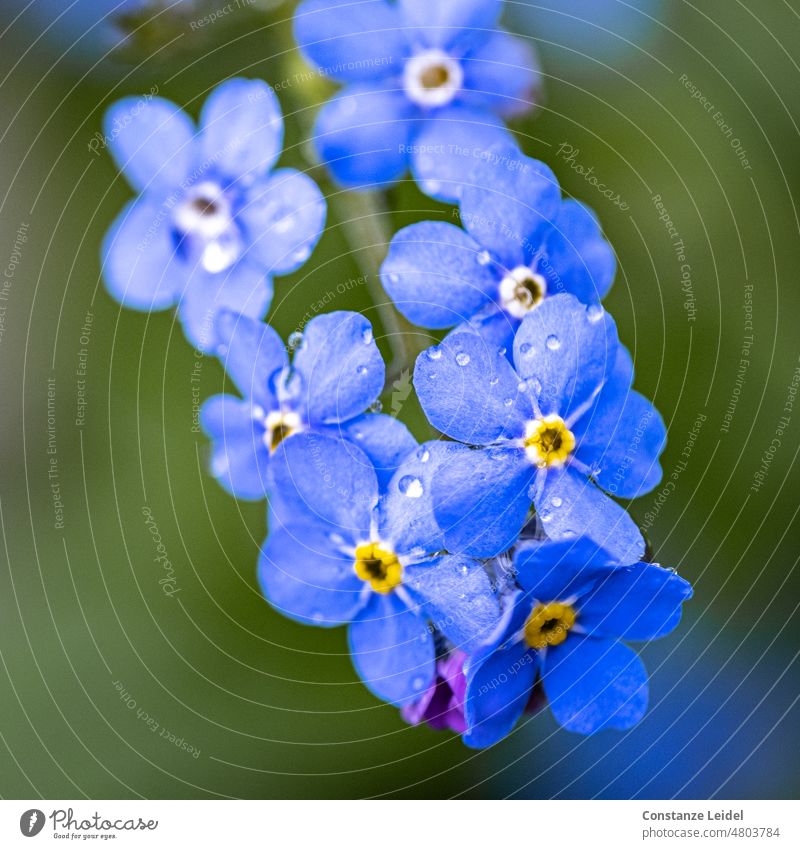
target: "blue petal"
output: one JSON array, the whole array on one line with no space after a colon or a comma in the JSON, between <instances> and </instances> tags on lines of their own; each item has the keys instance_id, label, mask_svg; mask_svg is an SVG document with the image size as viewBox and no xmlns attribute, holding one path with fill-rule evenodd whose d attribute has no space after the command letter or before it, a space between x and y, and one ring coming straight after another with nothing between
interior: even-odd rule
<instances>
[{"instance_id":1,"label":"blue petal","mask_svg":"<svg viewBox=\"0 0 800 849\"><path fill-rule=\"evenodd\" d=\"M527 648L523 640L514 639L530 612L530 605L519 593L504 609L503 616L492 637L466 661L464 670L467 684L465 696L465 717L468 729L464 736L465 745L475 748L483 748L495 744L510 732L522 714L530 697L539 667L539 656Z\"/></svg>"},{"instance_id":2,"label":"blue petal","mask_svg":"<svg viewBox=\"0 0 800 849\"><path fill-rule=\"evenodd\" d=\"M543 685L556 720L568 730L586 735L606 728L627 729L636 724L644 715L648 701L647 673L637 655L622 644L608 639L571 635L564 643L547 649L543 667Z\"/></svg>"},{"instance_id":3,"label":"blue petal","mask_svg":"<svg viewBox=\"0 0 800 849\"><path fill-rule=\"evenodd\" d=\"M662 473L658 458L665 448L667 435L663 420L653 405L639 393L625 387L624 383L615 387L606 386L601 394L607 396L607 401L587 425L585 434L579 443L576 456L590 467L594 478L601 487L613 495L626 498L636 498L650 491L661 481Z\"/></svg>"},{"instance_id":4,"label":"blue petal","mask_svg":"<svg viewBox=\"0 0 800 849\"><path fill-rule=\"evenodd\" d=\"M593 635L614 637L626 640L646 640L658 638L671 632L680 621L683 602L692 597L692 589L688 582L671 571L657 565L641 564L630 569L616 570L602 580L592 592L580 601L579 618L581 627Z\"/></svg>"},{"instance_id":5,"label":"blue petal","mask_svg":"<svg viewBox=\"0 0 800 849\"><path fill-rule=\"evenodd\" d=\"M215 318L221 310L228 310L255 319L262 319L270 307L273 291L272 280L258 267L246 261L239 261L227 271L212 275L197 266L186 286L178 306L178 313L186 336L198 350L209 353L214 351L216 344Z\"/></svg>"},{"instance_id":6,"label":"blue petal","mask_svg":"<svg viewBox=\"0 0 800 849\"><path fill-rule=\"evenodd\" d=\"M448 336L440 345L420 354L416 361L414 382L420 402L429 420L438 430L454 439L469 444L490 444L501 438L519 438L523 436L526 422L532 417L531 398L501 350L489 345L477 334L459 333Z\"/></svg>"},{"instance_id":7,"label":"blue petal","mask_svg":"<svg viewBox=\"0 0 800 849\"><path fill-rule=\"evenodd\" d=\"M421 190L431 197L446 202L456 202L460 197L464 185L470 178L477 160L498 144L513 144L513 137L498 118L483 109L468 108L462 105L438 111L425 123L423 128L415 138L411 153L411 171Z\"/></svg>"},{"instance_id":8,"label":"blue petal","mask_svg":"<svg viewBox=\"0 0 800 849\"><path fill-rule=\"evenodd\" d=\"M391 478L405 457L417 447L417 442L406 426L393 416L382 414L365 414L340 425L332 426L331 430L356 444L366 455L374 465L381 491L385 491Z\"/></svg>"},{"instance_id":9,"label":"blue petal","mask_svg":"<svg viewBox=\"0 0 800 849\"><path fill-rule=\"evenodd\" d=\"M531 502L528 492L535 470L518 448L494 448L473 450L463 447L454 450L435 475L433 487L434 516L445 534L446 548L452 552L460 552L479 557L491 557L506 551L515 541L526 520Z\"/></svg>"},{"instance_id":10,"label":"blue petal","mask_svg":"<svg viewBox=\"0 0 800 849\"><path fill-rule=\"evenodd\" d=\"M345 421L362 413L377 399L383 388L385 377L385 367L380 353L374 340L370 323L363 315L354 312L338 311L314 317L303 331L303 340L294 357L293 366L303 377L305 384L305 404L309 421L313 423L327 424Z\"/></svg>"},{"instance_id":11,"label":"blue petal","mask_svg":"<svg viewBox=\"0 0 800 849\"><path fill-rule=\"evenodd\" d=\"M191 269L179 258L168 217L164 215L163 207L146 199L139 199L129 203L118 216L106 235L102 247L102 270L105 283L110 294L125 307L146 311L165 309L176 302Z\"/></svg>"},{"instance_id":12,"label":"blue petal","mask_svg":"<svg viewBox=\"0 0 800 849\"><path fill-rule=\"evenodd\" d=\"M627 512L606 495L584 476L569 466L561 468L551 468L537 475L533 491L533 500L547 536L555 540L571 540L580 535L586 536L609 553L610 557L622 564L638 563L644 553L645 544L640 531Z\"/></svg>"},{"instance_id":13,"label":"blue petal","mask_svg":"<svg viewBox=\"0 0 800 849\"><path fill-rule=\"evenodd\" d=\"M467 103L491 110L505 115L511 115L526 111L536 104L542 81L538 60L531 44L521 38L514 37L502 30L492 34L487 41L466 56L463 61L465 91L463 96Z\"/></svg>"},{"instance_id":14,"label":"blue petal","mask_svg":"<svg viewBox=\"0 0 800 849\"><path fill-rule=\"evenodd\" d=\"M612 284L616 270L616 257L611 247L603 236L595 215L589 208L574 200L566 200L562 204L552 228L545 240L544 251L549 268L544 271L550 291L571 293L586 305L599 301L606 295Z\"/></svg>"},{"instance_id":15,"label":"blue petal","mask_svg":"<svg viewBox=\"0 0 800 849\"><path fill-rule=\"evenodd\" d=\"M417 551L423 556L445 549L444 537L433 513L433 481L439 469L454 451L460 450L460 446L448 442L430 441L420 446L416 452L406 457L387 485L386 492L381 504L380 537L390 543L395 551L403 556Z\"/></svg>"},{"instance_id":16,"label":"blue petal","mask_svg":"<svg viewBox=\"0 0 800 849\"><path fill-rule=\"evenodd\" d=\"M285 616L310 624L329 627L350 622L364 605L364 582L357 577L353 568L353 559L342 553L329 539L319 526L304 524L285 527L279 524L270 533L261 550L258 568L259 581L263 592L269 603Z\"/></svg>"},{"instance_id":17,"label":"blue petal","mask_svg":"<svg viewBox=\"0 0 800 849\"><path fill-rule=\"evenodd\" d=\"M421 605L419 613L427 619L459 648L469 653L490 637L498 624L500 616L500 608L487 573L480 562L472 558L459 555L447 556L405 568L404 585L415 601Z\"/></svg>"},{"instance_id":18,"label":"blue petal","mask_svg":"<svg viewBox=\"0 0 800 849\"><path fill-rule=\"evenodd\" d=\"M557 295L547 299L537 308L525 316L515 337L514 360L518 374L540 387L538 394L540 407L544 414L556 413L566 420L574 413L578 413L596 397L615 367L618 343L616 328L612 318L599 305L585 306L569 295Z\"/></svg>"},{"instance_id":19,"label":"blue petal","mask_svg":"<svg viewBox=\"0 0 800 849\"><path fill-rule=\"evenodd\" d=\"M292 273L305 262L321 236L326 216L325 200L316 184L304 174L293 169L280 169L272 174L268 180L256 183L246 196L245 206L237 213L249 235L248 258L264 267L271 275Z\"/></svg>"},{"instance_id":20,"label":"blue petal","mask_svg":"<svg viewBox=\"0 0 800 849\"><path fill-rule=\"evenodd\" d=\"M277 161L283 145L283 121L279 102L273 90L264 81L233 78L217 86L206 99L201 112L201 131L200 140L205 162L232 183L252 180L267 173Z\"/></svg>"},{"instance_id":21,"label":"blue petal","mask_svg":"<svg viewBox=\"0 0 800 849\"><path fill-rule=\"evenodd\" d=\"M356 542L371 538L370 529L373 512L378 500L378 487L375 472L368 458L353 445L330 437L307 431L283 440L273 455L270 467L269 492L274 513L283 524L293 524L301 519L333 525L338 533Z\"/></svg>"},{"instance_id":22,"label":"blue petal","mask_svg":"<svg viewBox=\"0 0 800 849\"><path fill-rule=\"evenodd\" d=\"M260 406L267 412L278 407L277 401L271 387L270 376L288 366L288 358L284 344L274 329L266 324L223 309L217 316L215 322L216 352L225 370L242 395Z\"/></svg>"},{"instance_id":23,"label":"blue petal","mask_svg":"<svg viewBox=\"0 0 800 849\"><path fill-rule=\"evenodd\" d=\"M212 441L211 472L221 485L235 497L247 500L258 500L266 497L267 479L267 470L269 466L269 452L263 440L264 429L254 418L251 403L223 394L211 397L202 404L200 415L200 421L204 431Z\"/></svg>"},{"instance_id":24,"label":"blue petal","mask_svg":"<svg viewBox=\"0 0 800 849\"><path fill-rule=\"evenodd\" d=\"M414 128L413 116L415 112L402 90L390 88L392 84L387 82L385 91L361 85L352 85L327 102L319 112L314 130L314 141L320 159L327 164L337 182L345 187L370 189L394 182L407 170L410 138Z\"/></svg>"},{"instance_id":25,"label":"blue petal","mask_svg":"<svg viewBox=\"0 0 800 849\"><path fill-rule=\"evenodd\" d=\"M104 134L109 140L109 149L117 165L133 188L164 196L177 189L190 172L195 156L194 127L190 117L172 102L159 98L129 97L115 103L106 111L103 122Z\"/></svg>"},{"instance_id":26,"label":"blue petal","mask_svg":"<svg viewBox=\"0 0 800 849\"><path fill-rule=\"evenodd\" d=\"M581 536L557 542L551 540L524 543L516 548L513 561L514 570L517 581L534 599L544 602L561 600L575 594L582 588L592 585L597 578L622 565L612 555L588 537Z\"/></svg>"},{"instance_id":27,"label":"blue petal","mask_svg":"<svg viewBox=\"0 0 800 849\"><path fill-rule=\"evenodd\" d=\"M502 9L502 0L437 0L433 3L428 0L399 0L398 5L402 19L409 29L411 39L421 46L446 48L450 47L465 48L471 43L483 41L488 35L487 30L494 30Z\"/></svg>"},{"instance_id":28,"label":"blue petal","mask_svg":"<svg viewBox=\"0 0 800 849\"><path fill-rule=\"evenodd\" d=\"M414 613L393 593L383 595L374 593L367 607L361 612L349 628L349 643L354 665L363 682L377 697L395 705L400 706L418 698L433 680L435 668L435 656L433 636L425 620Z\"/></svg>"},{"instance_id":29,"label":"blue petal","mask_svg":"<svg viewBox=\"0 0 800 849\"><path fill-rule=\"evenodd\" d=\"M492 298L497 291L499 281L493 269L481 261L481 248L464 231L452 224L441 222L420 222L400 230L391 241L388 254L381 267L381 282L397 308L413 323L423 327L434 328L452 327L472 315Z\"/></svg>"},{"instance_id":30,"label":"blue petal","mask_svg":"<svg viewBox=\"0 0 800 849\"><path fill-rule=\"evenodd\" d=\"M487 345L505 349L509 358L510 358L516 331L520 324L519 320L511 316L492 302L467 321L460 324L451 331L451 335L463 332L475 333L485 340Z\"/></svg>"},{"instance_id":31,"label":"blue petal","mask_svg":"<svg viewBox=\"0 0 800 849\"><path fill-rule=\"evenodd\" d=\"M294 36L305 57L319 68L321 75L344 81L379 79L393 74L407 49L397 10L382 0L362 0L356 3L351 0L306 0L296 9L294 21Z\"/></svg>"},{"instance_id":32,"label":"blue petal","mask_svg":"<svg viewBox=\"0 0 800 849\"><path fill-rule=\"evenodd\" d=\"M560 204L560 188L554 173L543 163L525 156L513 144L496 146L487 151L475 167L462 191L460 209L463 224L476 241L491 252L510 269L530 261L538 246L538 233L556 217Z\"/></svg>"}]
</instances>

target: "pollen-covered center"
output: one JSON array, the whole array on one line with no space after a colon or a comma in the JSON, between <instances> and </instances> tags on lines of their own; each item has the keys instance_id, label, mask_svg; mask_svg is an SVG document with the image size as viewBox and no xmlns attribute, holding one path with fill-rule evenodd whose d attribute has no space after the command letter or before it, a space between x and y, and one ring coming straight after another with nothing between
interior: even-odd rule
<instances>
[{"instance_id":1,"label":"pollen-covered center","mask_svg":"<svg viewBox=\"0 0 800 849\"><path fill-rule=\"evenodd\" d=\"M181 250L188 253L192 261L198 260L206 272L215 273L225 270L235 262L241 252L241 238L234 220L231 204L220 186L209 180L190 187L184 200L176 206L173 219L175 228L180 239Z\"/></svg>"},{"instance_id":2,"label":"pollen-covered center","mask_svg":"<svg viewBox=\"0 0 800 849\"><path fill-rule=\"evenodd\" d=\"M301 420L298 414L293 412L276 412L269 413L266 417L265 422L264 442L271 454L275 451L285 438L299 432L302 428Z\"/></svg>"},{"instance_id":3,"label":"pollen-covered center","mask_svg":"<svg viewBox=\"0 0 800 849\"><path fill-rule=\"evenodd\" d=\"M570 604L561 602L550 602L545 604L539 604L533 609L524 626L524 635L526 643L530 648L537 649L558 645L565 640L576 619L576 614L574 609Z\"/></svg>"},{"instance_id":4,"label":"pollen-covered center","mask_svg":"<svg viewBox=\"0 0 800 849\"><path fill-rule=\"evenodd\" d=\"M378 543L371 542L362 544L356 547L354 569L358 577L370 584L374 591L386 594L402 583L402 566L394 552Z\"/></svg>"},{"instance_id":5,"label":"pollen-covered center","mask_svg":"<svg viewBox=\"0 0 800 849\"><path fill-rule=\"evenodd\" d=\"M527 456L537 467L544 468L555 466L562 466L566 461L575 447L576 441L574 436L560 416L556 415L550 415L527 422L524 445Z\"/></svg>"},{"instance_id":6,"label":"pollen-covered center","mask_svg":"<svg viewBox=\"0 0 800 849\"><path fill-rule=\"evenodd\" d=\"M502 308L513 317L522 318L542 302L547 294L547 283L543 276L534 272L527 266L517 266L501 280L499 288L499 295Z\"/></svg>"},{"instance_id":7,"label":"pollen-covered center","mask_svg":"<svg viewBox=\"0 0 800 849\"><path fill-rule=\"evenodd\" d=\"M430 107L444 106L451 102L463 85L463 71L459 62L443 51L436 49L431 49L418 54L407 60L404 69L404 87L409 98L419 105Z\"/></svg>"}]
</instances>

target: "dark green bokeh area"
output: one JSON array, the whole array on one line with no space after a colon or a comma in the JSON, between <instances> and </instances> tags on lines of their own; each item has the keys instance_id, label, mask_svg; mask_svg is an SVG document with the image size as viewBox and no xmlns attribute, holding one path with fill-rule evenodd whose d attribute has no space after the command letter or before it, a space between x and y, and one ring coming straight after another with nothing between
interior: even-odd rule
<instances>
[{"instance_id":1,"label":"dark green bokeh area","mask_svg":"<svg viewBox=\"0 0 800 849\"><path fill-rule=\"evenodd\" d=\"M552 165L567 193L595 207L620 260L617 281L606 303L635 358L638 389L655 400L671 431L663 466L672 490L660 501L656 492L630 506L662 563L676 567L697 589L675 634L642 650L651 677L651 711L636 730L584 739L559 730L548 713L528 718L505 742L486 752L470 752L453 735L407 726L358 682L348 659L345 631L301 627L272 611L259 595L254 564L267 527L264 505L234 502L206 473L207 441L193 429L195 403L223 389L224 375L216 360L198 360L171 315L122 312L101 287L98 255L102 235L131 193L106 153L89 149L105 107L122 95L157 89L196 115L209 88L230 75L260 76L275 86L303 70L290 38L291 3L236 11L201 31L163 17L120 55L96 63L99 34L69 48L55 28L37 42L36 23L0 0L0 111L2 335L0 339L2 565L0 576L0 795L6 797L348 797L353 796L790 797L798 794L798 446L800 402L792 403L799 359L800 2L669 2L650 33L624 42L591 29L581 48L530 30L542 53L546 97L537 115L513 124L526 151ZM377 253L347 240L366 226L344 225L349 203L314 169L331 201L328 230L306 267L278 281L269 320L283 335L293 330L314 301L333 291L332 309L365 309L387 354L386 330L366 284L347 285ZM281 162L308 169L303 131L330 89L317 78L277 90L287 116L287 150ZM392 212L380 222L392 231L416 219L453 217L407 182L389 193ZM158 561L144 509L155 523L174 569L174 584ZM412 396L400 412L421 439L429 436ZM85 422L77 426L79 390L86 390ZM63 529L58 526L52 483L63 505Z\"/></svg>"}]
</instances>

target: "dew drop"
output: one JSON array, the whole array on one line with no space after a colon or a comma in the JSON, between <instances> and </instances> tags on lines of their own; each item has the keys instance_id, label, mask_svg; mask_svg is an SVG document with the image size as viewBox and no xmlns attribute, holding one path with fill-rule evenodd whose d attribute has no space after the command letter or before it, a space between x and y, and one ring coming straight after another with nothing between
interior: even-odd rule
<instances>
[{"instance_id":1,"label":"dew drop","mask_svg":"<svg viewBox=\"0 0 800 849\"><path fill-rule=\"evenodd\" d=\"M526 381L522 381L518 383L517 387L517 391L520 392L524 392L528 389L528 385Z\"/></svg>"},{"instance_id":2,"label":"dew drop","mask_svg":"<svg viewBox=\"0 0 800 849\"><path fill-rule=\"evenodd\" d=\"M495 377L491 378L489 382L490 385L493 386L497 385L499 381L499 379L496 375Z\"/></svg>"},{"instance_id":3,"label":"dew drop","mask_svg":"<svg viewBox=\"0 0 800 849\"><path fill-rule=\"evenodd\" d=\"M488 265L491 261L491 257L488 251L483 250L478 253L477 257L477 261L479 265L484 266Z\"/></svg>"},{"instance_id":4,"label":"dew drop","mask_svg":"<svg viewBox=\"0 0 800 849\"><path fill-rule=\"evenodd\" d=\"M362 332L362 341L366 344L370 344L373 340L373 333L371 328L365 328Z\"/></svg>"},{"instance_id":5,"label":"dew drop","mask_svg":"<svg viewBox=\"0 0 800 849\"><path fill-rule=\"evenodd\" d=\"M380 413L383 407L380 400L376 400L368 408L369 412L374 413Z\"/></svg>"},{"instance_id":6,"label":"dew drop","mask_svg":"<svg viewBox=\"0 0 800 849\"><path fill-rule=\"evenodd\" d=\"M426 354L429 359L434 361L440 359L442 355L441 349L437 347L432 347L427 350Z\"/></svg>"},{"instance_id":7,"label":"dew drop","mask_svg":"<svg viewBox=\"0 0 800 849\"><path fill-rule=\"evenodd\" d=\"M552 518L552 514L549 510L545 509L540 512L539 515L540 520L544 523L549 522Z\"/></svg>"},{"instance_id":8,"label":"dew drop","mask_svg":"<svg viewBox=\"0 0 800 849\"><path fill-rule=\"evenodd\" d=\"M527 356L531 356L532 347L530 343L524 343L520 345L519 351L522 355Z\"/></svg>"},{"instance_id":9,"label":"dew drop","mask_svg":"<svg viewBox=\"0 0 800 849\"><path fill-rule=\"evenodd\" d=\"M294 331L289 335L288 340L288 347L290 351L294 351L299 348L302 343L303 339L303 333L299 331Z\"/></svg>"},{"instance_id":10,"label":"dew drop","mask_svg":"<svg viewBox=\"0 0 800 849\"><path fill-rule=\"evenodd\" d=\"M430 458L430 454L429 450L423 447L419 449L417 453L417 457L421 463L426 463Z\"/></svg>"},{"instance_id":11,"label":"dew drop","mask_svg":"<svg viewBox=\"0 0 800 849\"><path fill-rule=\"evenodd\" d=\"M424 489L422 483L419 478L411 475L406 475L399 480L398 485L400 492L410 498L418 498L422 496L424 492Z\"/></svg>"},{"instance_id":12,"label":"dew drop","mask_svg":"<svg viewBox=\"0 0 800 849\"><path fill-rule=\"evenodd\" d=\"M470 355L465 352L459 352L456 356L456 360L457 364L461 366L465 366L469 364L470 360Z\"/></svg>"},{"instance_id":13,"label":"dew drop","mask_svg":"<svg viewBox=\"0 0 800 849\"><path fill-rule=\"evenodd\" d=\"M357 374L362 377L367 375L368 373L368 369L365 365L361 365L357 367Z\"/></svg>"},{"instance_id":14,"label":"dew drop","mask_svg":"<svg viewBox=\"0 0 800 849\"><path fill-rule=\"evenodd\" d=\"M550 502L553 507L557 508L563 505L563 501L559 496L555 496L551 498Z\"/></svg>"},{"instance_id":15,"label":"dew drop","mask_svg":"<svg viewBox=\"0 0 800 849\"><path fill-rule=\"evenodd\" d=\"M604 310L602 306L598 304L591 304L587 309L587 316L590 322L595 323L601 319L604 314Z\"/></svg>"},{"instance_id":16,"label":"dew drop","mask_svg":"<svg viewBox=\"0 0 800 849\"><path fill-rule=\"evenodd\" d=\"M397 284L400 280L399 274L395 273L390 273L387 278L389 282L393 284Z\"/></svg>"},{"instance_id":17,"label":"dew drop","mask_svg":"<svg viewBox=\"0 0 800 849\"><path fill-rule=\"evenodd\" d=\"M498 356L505 356L507 352L507 348L503 346L498 349Z\"/></svg>"},{"instance_id":18,"label":"dew drop","mask_svg":"<svg viewBox=\"0 0 800 849\"><path fill-rule=\"evenodd\" d=\"M509 407L514 403L514 399L510 398L506 398L508 399L504 399L503 404L504 402L504 406Z\"/></svg>"},{"instance_id":19,"label":"dew drop","mask_svg":"<svg viewBox=\"0 0 800 849\"><path fill-rule=\"evenodd\" d=\"M554 335L549 335L546 340L546 345L549 350L554 351L558 350L561 346L560 340Z\"/></svg>"}]
</instances>

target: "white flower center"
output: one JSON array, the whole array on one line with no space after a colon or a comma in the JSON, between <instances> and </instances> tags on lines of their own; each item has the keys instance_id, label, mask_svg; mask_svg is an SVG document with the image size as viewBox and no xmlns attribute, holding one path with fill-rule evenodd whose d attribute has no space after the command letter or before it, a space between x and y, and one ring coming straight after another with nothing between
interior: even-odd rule
<instances>
[{"instance_id":1,"label":"white flower center","mask_svg":"<svg viewBox=\"0 0 800 849\"><path fill-rule=\"evenodd\" d=\"M547 286L546 279L541 275L534 272L527 266L517 266L502 279L499 286L500 305L508 314L516 318L522 318L542 302L547 294Z\"/></svg>"},{"instance_id":2,"label":"white flower center","mask_svg":"<svg viewBox=\"0 0 800 849\"><path fill-rule=\"evenodd\" d=\"M431 49L418 54L408 59L405 64L403 79L405 91L410 99L417 104L424 107L439 107L449 104L460 90L463 83L463 70L459 62L440 49Z\"/></svg>"},{"instance_id":3,"label":"white flower center","mask_svg":"<svg viewBox=\"0 0 800 849\"><path fill-rule=\"evenodd\" d=\"M212 182L203 182L191 188L186 197L177 208L174 217L175 227L188 242L190 251L198 250L201 266L210 273L218 273L230 267L238 258L241 252L241 240L233 218L231 205L220 186Z\"/></svg>"},{"instance_id":4,"label":"white flower center","mask_svg":"<svg viewBox=\"0 0 800 849\"><path fill-rule=\"evenodd\" d=\"M272 411L263 418L265 429L263 441L272 454L284 439L302 430L302 420L297 413L290 411Z\"/></svg>"}]
</instances>

